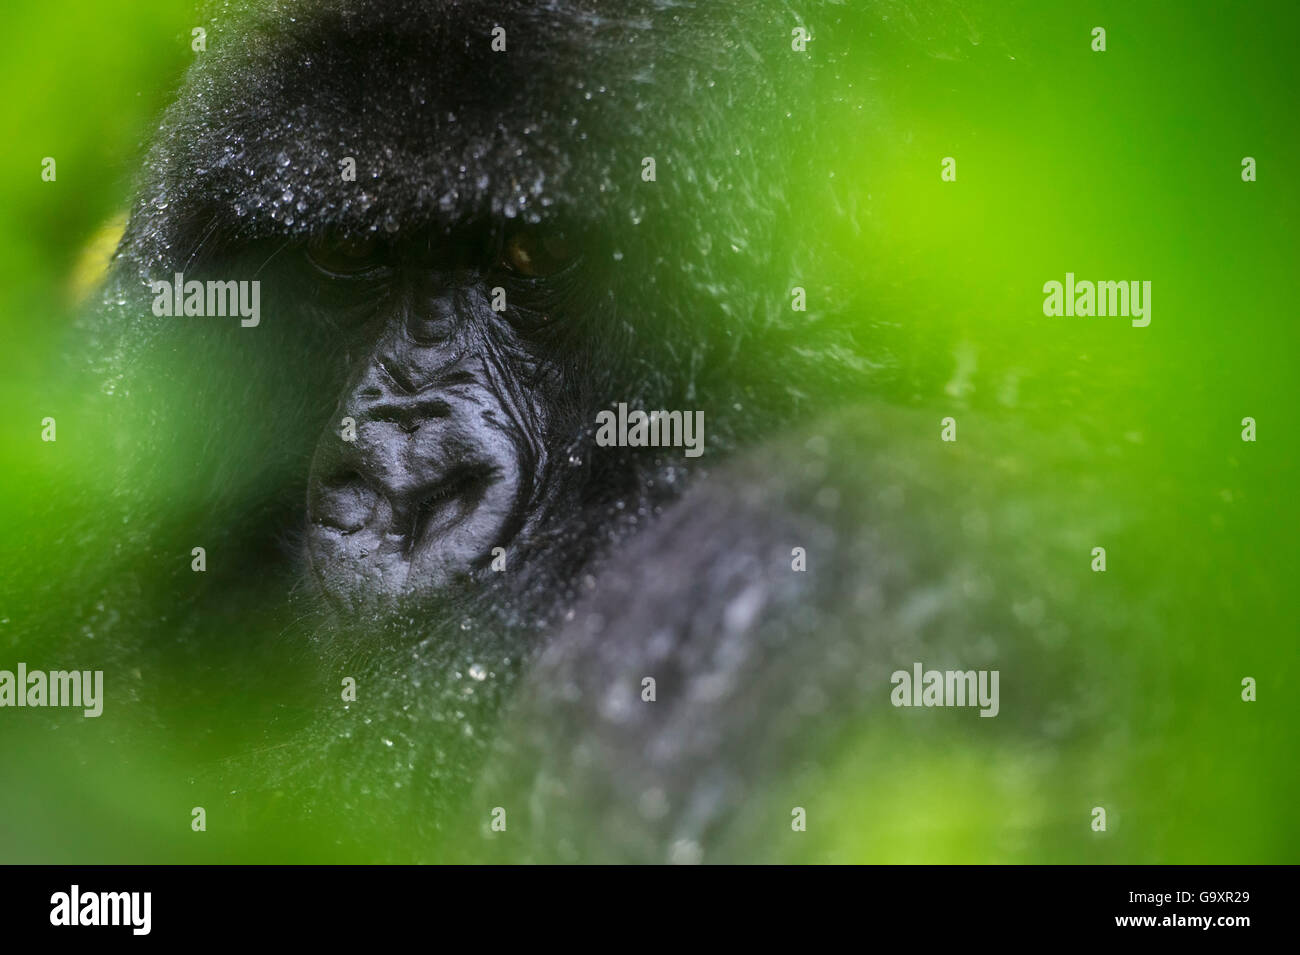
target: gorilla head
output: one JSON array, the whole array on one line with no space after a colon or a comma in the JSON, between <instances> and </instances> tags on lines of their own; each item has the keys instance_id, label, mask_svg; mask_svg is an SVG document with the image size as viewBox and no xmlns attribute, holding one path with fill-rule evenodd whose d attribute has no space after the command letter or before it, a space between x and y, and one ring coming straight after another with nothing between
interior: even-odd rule
<instances>
[{"instance_id":1,"label":"gorilla head","mask_svg":"<svg viewBox=\"0 0 1300 955\"><path fill-rule=\"evenodd\" d=\"M814 317L792 337L788 290L801 282L781 244L781 168L799 131L800 83L775 84L769 62L788 52L788 27L777 20L758 50L741 23L754 12L725 5L324 2L241 14L196 64L154 147L119 260L116 298L135 301L143 282L173 275L261 281L264 321L252 331L218 319L146 319L124 315L125 338L173 350L181 338L201 337L202 368L151 368L144 393L170 376L221 436L213 472L253 460L280 497L273 520L304 531L312 577L339 609L389 608L509 577L508 591L551 613L576 570L678 492L688 472L680 452L592 447L596 413L619 402L646 409L703 410L710 454L719 454L747 432L766 430L836 377L832 361L807 359L822 330ZM305 495L307 519L289 491Z\"/></svg>"},{"instance_id":2,"label":"gorilla head","mask_svg":"<svg viewBox=\"0 0 1300 955\"><path fill-rule=\"evenodd\" d=\"M481 768L499 713L531 659L601 586L601 575L647 526L665 527L658 554L670 565L675 541L699 551L697 538L674 535L673 502L735 450L828 403L883 362L864 359L861 321L850 335L840 309L792 309L792 289L813 302L846 304L829 290L837 263L815 217L793 214L820 155L812 59L791 51L791 30L801 22L781 3L586 2L518 3L327 0L281 4L220 18L151 149L107 297L111 321L94 323L112 429L124 438L112 533L149 557L154 574L116 581L119 590L160 582L153 648L192 672L234 634L254 646L229 658L265 660L276 695L304 669L318 675L289 759L267 768L271 788L341 800L349 832L359 817L440 828ZM186 281L260 282L261 319L253 328L221 316L151 317L152 283L181 273ZM615 406L704 415L704 456L690 459L681 448L598 445L597 413ZM316 658L264 651L254 634L309 633ZM208 571L194 576L175 556L205 545ZM714 592L680 579L683 608ZM360 686L356 706L339 706L339 678ZM256 790L246 774L222 782L219 792ZM730 527L716 534L712 554L736 546ZM623 640L651 637L638 617Z\"/></svg>"}]
</instances>

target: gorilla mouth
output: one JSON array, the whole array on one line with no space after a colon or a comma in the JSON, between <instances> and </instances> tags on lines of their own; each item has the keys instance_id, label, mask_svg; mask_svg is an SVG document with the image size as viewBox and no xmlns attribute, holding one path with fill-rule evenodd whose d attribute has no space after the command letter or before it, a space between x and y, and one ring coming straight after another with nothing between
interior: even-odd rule
<instances>
[{"instance_id":1,"label":"gorilla mouth","mask_svg":"<svg viewBox=\"0 0 1300 955\"><path fill-rule=\"evenodd\" d=\"M507 546L518 530L516 512L519 480L503 466L490 461L459 462L434 479L402 485L386 482L376 473L349 467L316 484L309 497L308 559L315 578L333 602L358 609L419 591L431 596L482 565L492 547Z\"/></svg>"},{"instance_id":2,"label":"gorilla mouth","mask_svg":"<svg viewBox=\"0 0 1300 955\"><path fill-rule=\"evenodd\" d=\"M500 470L488 464L458 466L439 479L408 492L389 492L356 470L350 470L323 485L312 509L312 524L347 537L368 530L380 532L384 538L399 543L404 557L409 558L426 543L432 542L474 514L482 505Z\"/></svg>"},{"instance_id":3,"label":"gorilla mouth","mask_svg":"<svg viewBox=\"0 0 1300 955\"><path fill-rule=\"evenodd\" d=\"M418 550L442 537L452 528L462 523L479 509L498 474L497 469L489 465L468 465L453 469L447 476L413 496L416 503L410 510L410 517L399 524L396 513L392 532L404 537L404 555L409 559Z\"/></svg>"}]
</instances>

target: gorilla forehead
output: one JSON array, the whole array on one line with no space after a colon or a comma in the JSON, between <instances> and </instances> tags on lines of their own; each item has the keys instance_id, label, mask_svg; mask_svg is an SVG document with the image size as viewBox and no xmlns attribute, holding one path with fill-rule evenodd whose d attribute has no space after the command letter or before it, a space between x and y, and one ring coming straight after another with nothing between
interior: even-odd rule
<instances>
[{"instance_id":1,"label":"gorilla forehead","mask_svg":"<svg viewBox=\"0 0 1300 955\"><path fill-rule=\"evenodd\" d=\"M157 252L172 247L169 232L218 218L240 240L331 227L351 231L408 229L491 216L539 221L553 208L592 219L624 207L641 158L663 144L665 123L687 131L699 127L687 114L710 105L711 76L728 74L718 63L727 31L700 14L688 30L679 21L690 6L667 3L604 4L572 3L429 2L425 0L374 0L370 2L280 3L214 18L209 52L200 55L147 163L137 226L157 240ZM688 46L652 48L647 39L670 19ZM663 89L679 81L696 90L664 115ZM348 156L356 160L356 182L343 182L340 163ZM505 28L509 52L491 50L492 30Z\"/></svg>"}]
</instances>

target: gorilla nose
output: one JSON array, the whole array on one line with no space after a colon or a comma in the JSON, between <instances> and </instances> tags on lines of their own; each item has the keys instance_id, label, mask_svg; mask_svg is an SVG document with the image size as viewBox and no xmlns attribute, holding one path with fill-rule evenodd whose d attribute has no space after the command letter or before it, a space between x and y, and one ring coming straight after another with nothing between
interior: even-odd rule
<instances>
[{"instance_id":1,"label":"gorilla nose","mask_svg":"<svg viewBox=\"0 0 1300 955\"><path fill-rule=\"evenodd\" d=\"M528 484L506 440L474 433L467 423L475 418L458 412L439 420L407 414L386 414L371 407L358 421L355 440L349 442L333 432L323 438L312 465L308 501L308 547L311 565L326 593L356 607L412 594L433 592L486 562L493 547L506 545L517 529L519 502Z\"/></svg>"},{"instance_id":2,"label":"gorilla nose","mask_svg":"<svg viewBox=\"0 0 1300 955\"><path fill-rule=\"evenodd\" d=\"M360 474L354 470L343 472L325 479L311 481L309 511L313 521L346 533L355 533L372 522L376 513L379 497Z\"/></svg>"},{"instance_id":3,"label":"gorilla nose","mask_svg":"<svg viewBox=\"0 0 1300 955\"><path fill-rule=\"evenodd\" d=\"M332 473L322 475L312 482L310 508L312 521L346 534L353 534L368 528L409 552L431 537L447 531L471 514L481 503L493 481L493 468L486 464L459 464L441 471L433 466L384 468L343 460Z\"/></svg>"}]
</instances>

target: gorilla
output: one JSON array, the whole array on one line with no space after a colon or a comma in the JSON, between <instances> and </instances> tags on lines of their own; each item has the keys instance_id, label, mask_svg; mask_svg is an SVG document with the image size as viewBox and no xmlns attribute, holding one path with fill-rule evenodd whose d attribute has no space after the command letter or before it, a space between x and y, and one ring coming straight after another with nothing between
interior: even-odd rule
<instances>
[{"instance_id":1,"label":"gorilla","mask_svg":"<svg viewBox=\"0 0 1300 955\"><path fill-rule=\"evenodd\" d=\"M611 405L704 410L711 454L735 445L741 432L766 430L794 404L810 402L818 384L776 340L791 276L778 239L779 183L755 195L764 148L776 148L778 98L734 33L743 13L666 4L319 4L252 9L199 64L164 122L118 257L113 298L129 298L137 286L171 278L260 281L268 326L231 341L231 324L187 328L130 317L114 345L174 349L183 335L208 368L224 359L255 381L251 363L268 364L275 394L263 412L276 436L259 449L258 463L308 455L305 553L316 585L342 612L376 609L492 587L491 551L506 548L510 570L490 600L546 610L597 548L617 541L690 477L683 455L593 447L596 414ZM698 101L658 112L665 87L679 81ZM705 138L723 113L730 113L726 148ZM768 376L792 378L786 394L759 393ZM230 409L223 367L210 406ZM726 196L726 210L701 203L709 192ZM656 175L643 180L643 154L655 161ZM186 367L186 389L202 387Z\"/></svg>"},{"instance_id":2,"label":"gorilla","mask_svg":"<svg viewBox=\"0 0 1300 955\"><path fill-rule=\"evenodd\" d=\"M791 48L792 29L842 17L838 6L638 0L487 3L483 0L287 0L215 8L209 50L198 57L150 149L100 309L77 329L95 357L88 415L114 436L116 489L87 538L112 541L112 563L87 560L79 579L98 579L84 617L129 650L129 693L154 723L244 717L248 731L191 781L195 802L218 807L264 843L288 826L360 860L697 861L838 858L828 836L790 839L792 806L843 824L863 726L924 743L927 731L888 708L890 672L913 663L1000 670L1014 697L996 732L1025 740L1068 731L1078 659L1063 631L1089 600L1075 580L1084 515L1062 524L1022 481L1031 466L1069 488L1086 441L1039 440L988 420L955 445L939 441L943 368L913 360L931 334L868 308L822 211L854 219L822 167L839 124L852 116L838 72L856 33L807 57ZM598 414L616 407L703 415L704 454L598 442ZM260 319L149 314L161 282L259 282ZM1102 475L1086 491L1120 514L1124 498ZM162 704L156 683L178 671L193 675ZM940 741L976 731L947 721ZM791 308L796 287L814 307Z\"/></svg>"}]
</instances>

